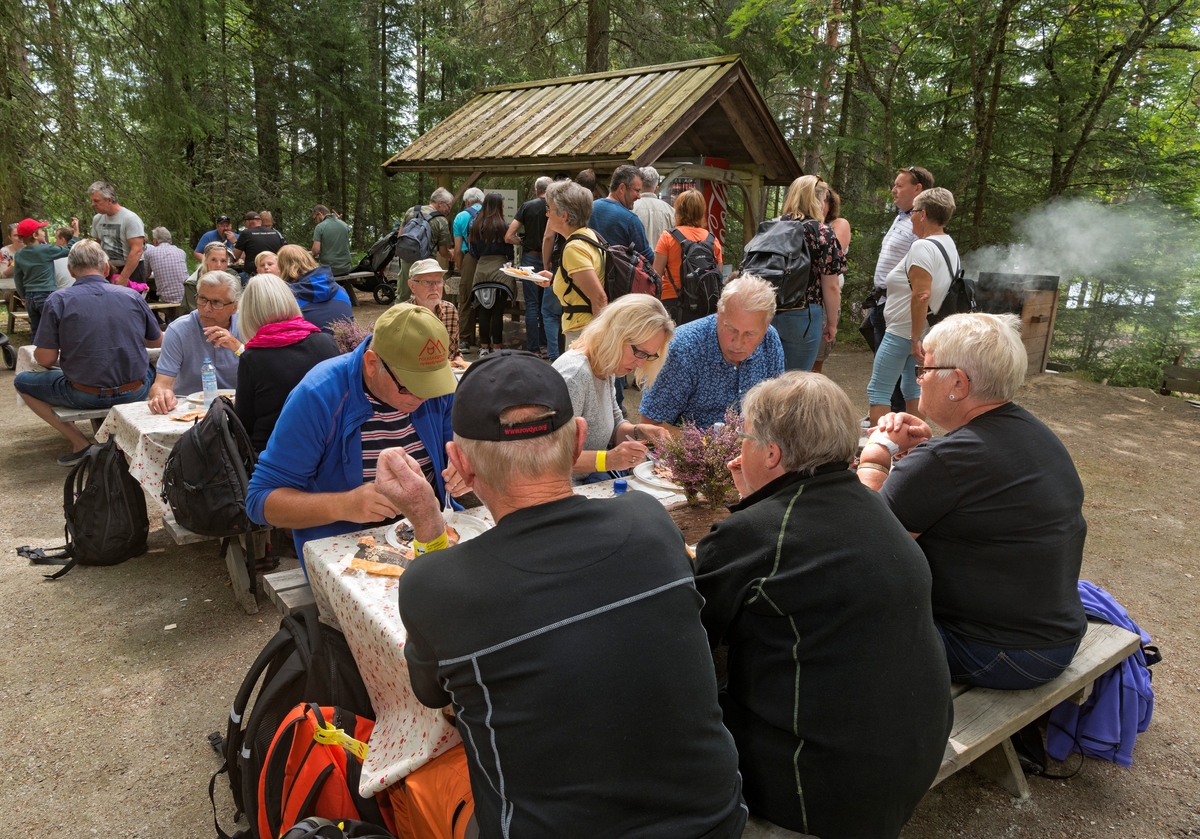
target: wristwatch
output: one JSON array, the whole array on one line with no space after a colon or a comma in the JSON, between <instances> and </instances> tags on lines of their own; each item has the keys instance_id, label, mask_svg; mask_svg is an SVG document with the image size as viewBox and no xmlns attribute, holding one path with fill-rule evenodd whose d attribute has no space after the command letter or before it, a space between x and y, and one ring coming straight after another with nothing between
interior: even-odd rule
<instances>
[{"instance_id":1,"label":"wristwatch","mask_svg":"<svg viewBox=\"0 0 1200 839\"><path fill-rule=\"evenodd\" d=\"M886 448L889 452L890 456L894 458L898 455L900 450L898 444L891 440L886 434L876 431L869 437L868 444L878 444Z\"/></svg>"}]
</instances>

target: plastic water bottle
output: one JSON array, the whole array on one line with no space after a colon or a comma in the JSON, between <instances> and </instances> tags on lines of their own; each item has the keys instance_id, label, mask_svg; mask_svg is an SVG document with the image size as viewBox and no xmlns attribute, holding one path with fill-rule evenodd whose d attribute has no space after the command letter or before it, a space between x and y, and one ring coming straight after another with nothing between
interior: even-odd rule
<instances>
[{"instance_id":1,"label":"plastic water bottle","mask_svg":"<svg viewBox=\"0 0 1200 839\"><path fill-rule=\"evenodd\" d=\"M623 494L627 492L628 486L626 479L618 479L614 481L613 489L614 496Z\"/></svg>"},{"instance_id":2,"label":"plastic water bottle","mask_svg":"<svg viewBox=\"0 0 1200 839\"><path fill-rule=\"evenodd\" d=\"M218 395L217 381L215 367L209 357L205 357L202 365L201 372L203 396L203 405L206 411Z\"/></svg>"}]
</instances>

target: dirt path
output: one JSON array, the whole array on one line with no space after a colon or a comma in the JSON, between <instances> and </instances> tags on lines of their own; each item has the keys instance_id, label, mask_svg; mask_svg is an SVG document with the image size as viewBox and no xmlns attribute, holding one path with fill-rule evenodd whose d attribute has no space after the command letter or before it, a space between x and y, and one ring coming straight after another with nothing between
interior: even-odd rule
<instances>
[{"instance_id":1,"label":"dirt path","mask_svg":"<svg viewBox=\"0 0 1200 839\"><path fill-rule=\"evenodd\" d=\"M234 693L250 663L278 626L278 616L267 602L257 616L245 616L230 594L226 572L211 543L177 548L153 519L149 554L114 568L79 568L52 584L12 551L19 544L52 545L62 541L61 487L66 471L53 463L67 445L27 410L15 408L10 373L0 371L0 424L6 431L8 462L0 480L0 616L0 699L6 712L0 716L0 799L7 803L2 835L88 835L167 838L212 835L206 781L219 764L204 736L223 727ZM1200 489L1200 410L1148 391L1107 388L1054 376L1039 376L1027 384L1018 399L1059 433L1075 459L1087 490L1089 533L1083 576L1112 591L1161 648L1165 661L1155 669L1156 711L1151 729L1140 737L1132 769L1090 760L1078 776L1065 782L1031 779L1033 800L1022 804L965 770L928 794L903 837L1175 837L1200 834L1200 794L1197 721L1200 717L1200 658L1195 641L1200 570L1190 512ZM825 369L865 409L870 356L839 347ZM228 829L231 808L227 787L218 791L219 814Z\"/></svg>"}]
</instances>

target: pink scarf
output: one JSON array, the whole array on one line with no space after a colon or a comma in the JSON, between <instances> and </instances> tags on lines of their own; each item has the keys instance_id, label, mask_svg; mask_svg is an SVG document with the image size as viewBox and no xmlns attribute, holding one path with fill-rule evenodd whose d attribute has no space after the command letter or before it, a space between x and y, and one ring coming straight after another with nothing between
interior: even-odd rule
<instances>
[{"instance_id":1,"label":"pink scarf","mask_svg":"<svg viewBox=\"0 0 1200 839\"><path fill-rule=\"evenodd\" d=\"M267 324L261 327L251 339L246 344L246 348L273 348L286 346L299 342L311 334L320 331L318 327L301 317L294 317L284 321Z\"/></svg>"}]
</instances>

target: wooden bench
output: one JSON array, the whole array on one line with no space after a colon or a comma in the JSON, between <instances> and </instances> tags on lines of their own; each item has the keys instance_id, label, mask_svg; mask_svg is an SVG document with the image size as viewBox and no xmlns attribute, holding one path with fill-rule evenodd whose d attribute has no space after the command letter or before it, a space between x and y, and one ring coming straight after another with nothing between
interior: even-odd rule
<instances>
[{"instance_id":1,"label":"wooden bench","mask_svg":"<svg viewBox=\"0 0 1200 839\"><path fill-rule=\"evenodd\" d=\"M90 420L93 433L98 430L109 412L109 408L93 409L80 409L58 406L53 406L53 412L60 421L67 423Z\"/></svg>"},{"instance_id":2,"label":"wooden bench","mask_svg":"<svg viewBox=\"0 0 1200 839\"><path fill-rule=\"evenodd\" d=\"M350 299L351 307L357 307L359 304L353 282L354 280L367 279L375 276L373 272L367 271L359 271L333 277L335 281L345 289Z\"/></svg>"},{"instance_id":3,"label":"wooden bench","mask_svg":"<svg viewBox=\"0 0 1200 839\"><path fill-rule=\"evenodd\" d=\"M1176 364L1164 366L1162 374L1163 378L1159 393L1169 396L1173 392L1200 394L1200 368L1189 368Z\"/></svg>"},{"instance_id":4,"label":"wooden bench","mask_svg":"<svg viewBox=\"0 0 1200 839\"><path fill-rule=\"evenodd\" d=\"M954 700L954 723L941 768L934 782L934 786L969 764L977 773L995 782L1020 799L1028 799L1030 792L1010 737L1063 701L1068 700L1081 704L1087 699L1096 678L1116 666L1140 646L1140 636L1110 624L1089 621L1087 632L1071 664L1058 678L1037 688L1018 691L1003 691L952 685Z\"/></svg>"},{"instance_id":5,"label":"wooden bench","mask_svg":"<svg viewBox=\"0 0 1200 839\"><path fill-rule=\"evenodd\" d=\"M302 608L315 602L313 593L302 568L263 575L264 590L268 597L277 607L282 615L290 615Z\"/></svg>"}]
</instances>

